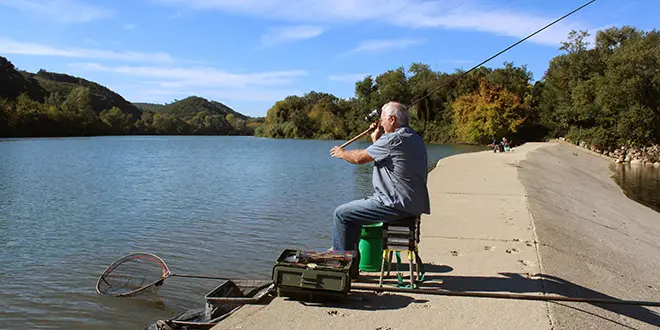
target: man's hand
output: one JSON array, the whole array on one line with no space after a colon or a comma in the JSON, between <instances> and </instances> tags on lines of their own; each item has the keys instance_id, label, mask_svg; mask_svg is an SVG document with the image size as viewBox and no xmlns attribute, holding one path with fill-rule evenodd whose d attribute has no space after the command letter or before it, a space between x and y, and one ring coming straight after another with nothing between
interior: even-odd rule
<instances>
[{"instance_id":1,"label":"man's hand","mask_svg":"<svg viewBox=\"0 0 660 330\"><path fill-rule=\"evenodd\" d=\"M375 127L375 130L371 133L372 143L374 143L381 137L383 133L383 129L381 125L380 127L380 121L373 123L370 125L370 129L374 129Z\"/></svg>"},{"instance_id":2,"label":"man's hand","mask_svg":"<svg viewBox=\"0 0 660 330\"><path fill-rule=\"evenodd\" d=\"M330 152L332 157L341 158L339 159L344 159L343 155L344 156L346 152L344 149L339 147L340 146L336 146L332 148Z\"/></svg>"}]
</instances>

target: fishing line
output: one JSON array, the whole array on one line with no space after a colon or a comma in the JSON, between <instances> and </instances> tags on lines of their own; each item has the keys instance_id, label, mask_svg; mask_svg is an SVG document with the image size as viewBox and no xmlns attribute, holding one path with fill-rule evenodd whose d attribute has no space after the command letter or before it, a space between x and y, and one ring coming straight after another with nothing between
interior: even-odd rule
<instances>
[{"instance_id":1,"label":"fishing line","mask_svg":"<svg viewBox=\"0 0 660 330\"><path fill-rule=\"evenodd\" d=\"M452 78L444 84L432 90L424 96L412 102L407 107L414 105L430 96L435 92L453 83L457 80L465 76L474 70L509 50L525 41L555 24L581 10L597 0L590 0L584 4L550 23L541 28L524 38L511 45L473 67L467 71L457 76ZM341 148L343 148L367 134L371 131L371 127L356 136L342 145ZM375 109L376 113L380 113L379 109Z\"/></svg>"},{"instance_id":2,"label":"fishing line","mask_svg":"<svg viewBox=\"0 0 660 330\"><path fill-rule=\"evenodd\" d=\"M502 54L507 51L523 42L546 29L564 19L570 16L586 7L591 4L597 0L591 0L586 3L559 18L524 38L513 44L478 64L473 67L467 71L454 78L451 79L446 83L434 89L426 95L412 102L411 101L411 106L421 101L430 96L435 92L449 85L455 81L463 77L472 71Z\"/></svg>"}]
</instances>

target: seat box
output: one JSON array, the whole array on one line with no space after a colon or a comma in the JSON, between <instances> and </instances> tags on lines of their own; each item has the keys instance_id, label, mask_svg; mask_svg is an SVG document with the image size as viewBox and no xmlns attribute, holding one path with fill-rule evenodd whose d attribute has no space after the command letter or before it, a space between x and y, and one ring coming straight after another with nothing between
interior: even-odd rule
<instances>
[{"instance_id":1,"label":"seat box","mask_svg":"<svg viewBox=\"0 0 660 330\"><path fill-rule=\"evenodd\" d=\"M306 300L346 299L351 286L351 270L355 267L354 262L355 252L308 251L291 249L286 249L280 255L272 270L272 280L276 284L278 296L286 296Z\"/></svg>"}]
</instances>

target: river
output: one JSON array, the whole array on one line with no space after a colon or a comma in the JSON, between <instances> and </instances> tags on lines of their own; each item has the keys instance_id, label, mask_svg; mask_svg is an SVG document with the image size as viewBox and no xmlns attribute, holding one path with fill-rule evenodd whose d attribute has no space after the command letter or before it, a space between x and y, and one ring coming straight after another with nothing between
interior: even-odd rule
<instances>
[{"instance_id":1,"label":"river","mask_svg":"<svg viewBox=\"0 0 660 330\"><path fill-rule=\"evenodd\" d=\"M157 320L188 309L204 307L204 294L218 285L218 281L174 277L166 280L156 298L120 298L101 296L94 289L96 280L108 265L123 255L138 251L151 252L163 258L173 272L269 280L273 264L280 252L286 248L327 249L332 244L331 227L333 210L336 206L371 193L371 164L355 165L330 157L329 150L345 141L283 140L248 137L175 137L128 136L123 137L0 139L0 327L12 329L40 328L75 329L142 329ZM429 167L445 156L485 149L478 147L428 144ZM366 147L367 143L361 140L348 148Z\"/></svg>"},{"instance_id":2,"label":"river","mask_svg":"<svg viewBox=\"0 0 660 330\"><path fill-rule=\"evenodd\" d=\"M660 169L649 165L614 164L610 167L614 172L614 179L628 197L660 213Z\"/></svg>"}]
</instances>

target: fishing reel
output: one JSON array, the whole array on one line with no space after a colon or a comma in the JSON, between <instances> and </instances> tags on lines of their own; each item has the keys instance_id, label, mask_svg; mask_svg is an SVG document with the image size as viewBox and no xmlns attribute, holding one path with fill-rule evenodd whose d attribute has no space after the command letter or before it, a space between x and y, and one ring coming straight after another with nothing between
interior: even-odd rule
<instances>
[{"instance_id":1,"label":"fishing reel","mask_svg":"<svg viewBox=\"0 0 660 330\"><path fill-rule=\"evenodd\" d=\"M373 110L364 118L366 120L364 121L372 122L376 121L380 119L380 112L377 108Z\"/></svg>"}]
</instances>

